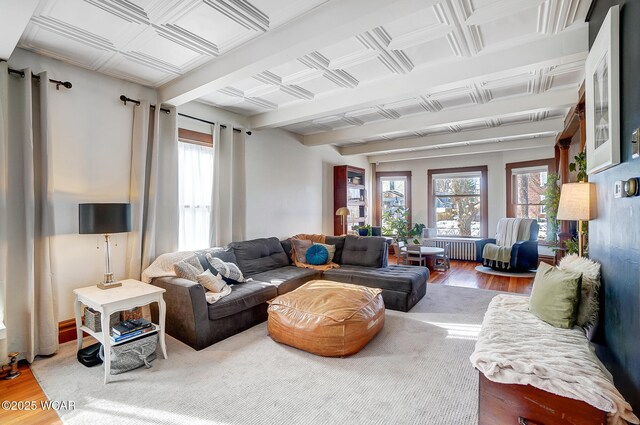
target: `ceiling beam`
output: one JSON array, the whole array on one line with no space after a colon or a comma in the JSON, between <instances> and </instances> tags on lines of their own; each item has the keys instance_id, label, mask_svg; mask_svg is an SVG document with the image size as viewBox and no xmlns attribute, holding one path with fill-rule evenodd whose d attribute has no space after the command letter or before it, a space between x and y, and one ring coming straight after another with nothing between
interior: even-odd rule
<instances>
[{"instance_id":1,"label":"ceiling beam","mask_svg":"<svg viewBox=\"0 0 640 425\"><path fill-rule=\"evenodd\" d=\"M551 90L540 94L515 97L494 101L484 104L479 104L463 108L453 108L440 111L423 113L392 120L379 121L364 125L304 136L303 143L308 146L314 146L335 143L396 133L403 133L422 130L432 127L457 124L474 121L485 120L538 112L551 108L570 107L577 102L578 93L576 88L567 88L556 90Z\"/></svg>"},{"instance_id":2,"label":"ceiling beam","mask_svg":"<svg viewBox=\"0 0 640 425\"><path fill-rule=\"evenodd\" d=\"M0 38L0 59L4 60L8 60L18 43L35 10L39 3L39 0L23 0L19 1L5 0L0 0L0 9L2 12L0 15L0 28L2 28L2 35Z\"/></svg>"},{"instance_id":3,"label":"ceiling beam","mask_svg":"<svg viewBox=\"0 0 640 425\"><path fill-rule=\"evenodd\" d=\"M574 29L564 31L559 34L520 45L483 54L418 68L405 75L396 75L350 89L340 90L332 94L307 102L300 102L277 110L255 115L250 119L250 127L256 129L282 126L364 108L377 104L415 97L419 94L442 91L474 82L492 80L530 71L534 69L569 63L586 59L588 48L588 24L583 24Z\"/></svg>"},{"instance_id":4,"label":"ceiling beam","mask_svg":"<svg viewBox=\"0 0 640 425\"><path fill-rule=\"evenodd\" d=\"M555 137L546 137L526 140L495 142L484 144L425 150L414 152L405 152L390 154L375 155L368 157L369 163L379 163L436 158L465 155L472 155L520 150L542 148L548 148L551 156L553 147L555 143Z\"/></svg>"},{"instance_id":5,"label":"ceiling beam","mask_svg":"<svg viewBox=\"0 0 640 425\"><path fill-rule=\"evenodd\" d=\"M445 134L379 142L364 143L341 147L337 150L344 156L355 155L373 155L391 151L395 152L411 150L412 151L450 144L466 142L492 141L492 140L543 133L558 132L562 131L564 122L563 118L557 118L540 121L517 124L511 124L488 128Z\"/></svg>"},{"instance_id":6,"label":"ceiling beam","mask_svg":"<svg viewBox=\"0 0 640 425\"><path fill-rule=\"evenodd\" d=\"M387 0L341 0L326 3L286 24L271 30L185 74L160 87L159 92L162 103L178 105L191 101L229 85L327 46L407 15L435 4L442 0L398 0L391 2Z\"/></svg>"}]
</instances>

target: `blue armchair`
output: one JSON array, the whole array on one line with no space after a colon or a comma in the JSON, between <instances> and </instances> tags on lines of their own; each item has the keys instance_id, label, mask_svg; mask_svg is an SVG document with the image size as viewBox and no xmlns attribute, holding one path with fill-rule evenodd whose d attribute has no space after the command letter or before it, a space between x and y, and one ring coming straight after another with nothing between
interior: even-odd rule
<instances>
[{"instance_id":1,"label":"blue armchair","mask_svg":"<svg viewBox=\"0 0 640 425\"><path fill-rule=\"evenodd\" d=\"M539 225L537 220L527 219L504 218L499 221L496 238L476 240L476 260L486 266L500 271L523 272L537 268L538 260L538 241Z\"/></svg>"}]
</instances>

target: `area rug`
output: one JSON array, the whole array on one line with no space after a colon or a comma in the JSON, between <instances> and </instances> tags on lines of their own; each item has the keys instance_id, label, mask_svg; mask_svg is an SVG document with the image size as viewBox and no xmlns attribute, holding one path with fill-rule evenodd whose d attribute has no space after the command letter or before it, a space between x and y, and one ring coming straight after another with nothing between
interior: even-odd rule
<instances>
[{"instance_id":1,"label":"area rug","mask_svg":"<svg viewBox=\"0 0 640 425\"><path fill-rule=\"evenodd\" d=\"M48 358L38 358L32 365L33 372L49 399L59 401L74 401L75 409L57 411L65 424L278 424L363 424L416 423L469 425L477 423L478 376L469 361L484 313L490 301L498 292L429 284L426 297L408 313L387 310L384 328L362 351L348 358L323 358L274 342L268 337L265 322L198 352L171 337L167 337L169 359L157 358L150 369L141 369L114 376L111 383L103 385L103 367L85 368L75 358L75 342L63 344L58 354Z\"/></svg>"},{"instance_id":2,"label":"area rug","mask_svg":"<svg viewBox=\"0 0 640 425\"><path fill-rule=\"evenodd\" d=\"M537 270L531 270L527 272L512 272L498 271L488 267L480 265L480 266L475 267L475 270L481 273L492 275L509 277L526 278L531 278L535 276Z\"/></svg>"}]
</instances>

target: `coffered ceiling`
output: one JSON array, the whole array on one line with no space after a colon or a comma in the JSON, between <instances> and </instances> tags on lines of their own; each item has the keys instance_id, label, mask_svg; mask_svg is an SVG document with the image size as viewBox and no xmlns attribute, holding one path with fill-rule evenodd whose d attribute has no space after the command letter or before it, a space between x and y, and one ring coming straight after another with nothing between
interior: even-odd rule
<instances>
[{"instance_id":1,"label":"coffered ceiling","mask_svg":"<svg viewBox=\"0 0 640 425\"><path fill-rule=\"evenodd\" d=\"M395 0L42 0L36 8L19 41L21 47L120 78L155 87L165 102L177 105L196 100L248 116L253 129L280 127L298 134L305 145L333 144L344 155L365 154L375 161L396 160L471 152L484 147L486 151L520 149L524 146L550 146L570 106L576 102L588 47L588 28L584 22L590 0Z\"/></svg>"}]
</instances>

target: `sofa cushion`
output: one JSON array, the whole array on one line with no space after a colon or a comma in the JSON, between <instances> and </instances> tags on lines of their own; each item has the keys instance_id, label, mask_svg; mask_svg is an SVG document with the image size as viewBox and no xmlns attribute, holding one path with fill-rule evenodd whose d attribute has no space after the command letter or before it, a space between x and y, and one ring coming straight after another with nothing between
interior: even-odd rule
<instances>
[{"instance_id":1,"label":"sofa cushion","mask_svg":"<svg viewBox=\"0 0 640 425\"><path fill-rule=\"evenodd\" d=\"M289 261L289 265L293 264L293 261L291 257L291 239L284 239L286 240L281 240L280 243Z\"/></svg>"},{"instance_id":2,"label":"sofa cushion","mask_svg":"<svg viewBox=\"0 0 640 425\"><path fill-rule=\"evenodd\" d=\"M212 257L218 258L224 262L237 263L235 255L233 249L227 248L228 249L216 247L218 248L209 248L196 251L195 252L198 257L202 263L202 259L208 254Z\"/></svg>"},{"instance_id":3,"label":"sofa cushion","mask_svg":"<svg viewBox=\"0 0 640 425\"><path fill-rule=\"evenodd\" d=\"M261 273L254 275L253 279L257 281L269 283L273 280L278 280L283 282L272 283L278 290L278 294L283 294L292 291L308 281L318 279L320 278L321 272L317 270L297 267L293 266L284 267Z\"/></svg>"},{"instance_id":4,"label":"sofa cushion","mask_svg":"<svg viewBox=\"0 0 640 425\"><path fill-rule=\"evenodd\" d=\"M334 256L332 261L335 263L340 264L342 263L342 254L345 242L345 236L325 236L325 244L335 245L335 251Z\"/></svg>"},{"instance_id":5,"label":"sofa cushion","mask_svg":"<svg viewBox=\"0 0 640 425\"><path fill-rule=\"evenodd\" d=\"M230 316L249 309L265 302L277 296L277 289L273 286L258 282L248 282L240 285L234 285L230 294L215 303L208 306L209 316L209 320L215 320Z\"/></svg>"},{"instance_id":6,"label":"sofa cushion","mask_svg":"<svg viewBox=\"0 0 640 425\"><path fill-rule=\"evenodd\" d=\"M278 238L272 237L239 242L234 242L229 245L233 250L236 257L236 261L245 276L251 276L260 273L289 265L289 261Z\"/></svg>"},{"instance_id":7,"label":"sofa cushion","mask_svg":"<svg viewBox=\"0 0 640 425\"><path fill-rule=\"evenodd\" d=\"M311 240L303 239L291 239L294 254L298 263L307 263L306 257L306 253L308 249L312 246L313 242Z\"/></svg>"},{"instance_id":8,"label":"sofa cushion","mask_svg":"<svg viewBox=\"0 0 640 425\"><path fill-rule=\"evenodd\" d=\"M361 266L343 265L342 267L328 270L323 273L323 278L329 280L346 283L358 284L364 286L409 293L416 292L420 286L425 283L429 276L429 272L427 268L421 267L396 265L392 265L385 268L374 268Z\"/></svg>"},{"instance_id":9,"label":"sofa cushion","mask_svg":"<svg viewBox=\"0 0 640 425\"><path fill-rule=\"evenodd\" d=\"M341 264L350 265L381 268L384 264L383 257L387 256L387 247L386 240L381 237L360 237L348 235L345 240L344 246L341 257Z\"/></svg>"}]
</instances>

